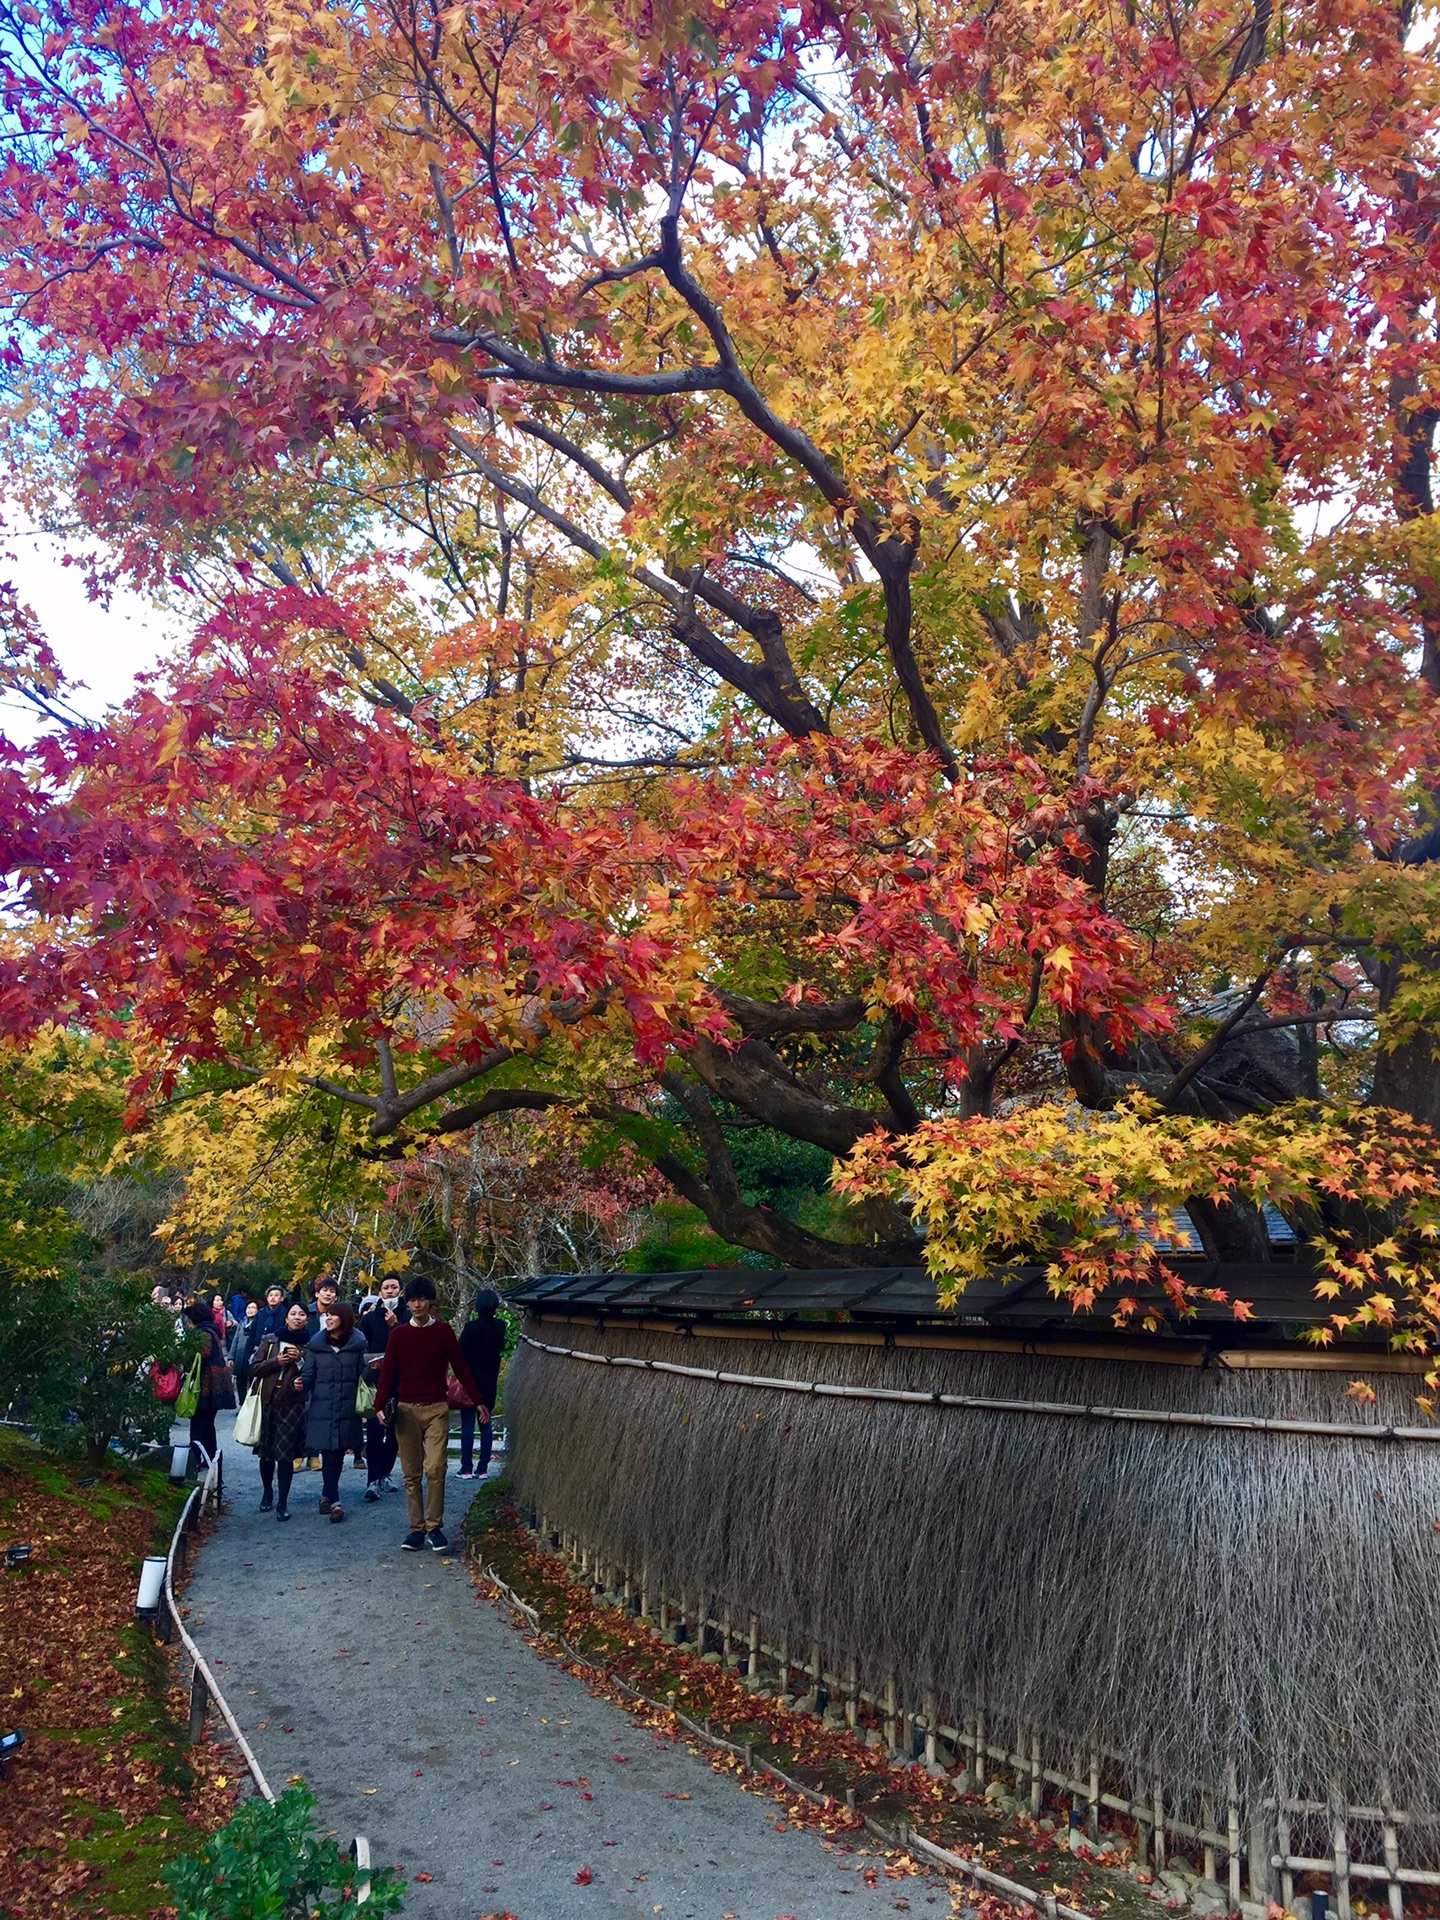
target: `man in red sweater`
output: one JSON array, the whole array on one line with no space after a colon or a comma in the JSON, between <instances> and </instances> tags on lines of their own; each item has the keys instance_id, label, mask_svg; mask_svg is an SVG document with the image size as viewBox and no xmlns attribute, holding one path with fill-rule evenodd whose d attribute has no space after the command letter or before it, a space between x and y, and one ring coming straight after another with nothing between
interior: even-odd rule
<instances>
[{"instance_id":1,"label":"man in red sweater","mask_svg":"<svg viewBox=\"0 0 1440 1920\"><path fill-rule=\"evenodd\" d=\"M376 1419L383 1425L391 1416L391 1402L408 1507L409 1532L402 1544L405 1551L444 1550L450 1545L442 1527L450 1415L446 1377L451 1370L476 1406L479 1420L489 1416L452 1326L435 1316L436 1288L423 1276L411 1280L404 1292L411 1320L390 1329L376 1388ZM427 1484L422 1498L422 1476Z\"/></svg>"}]
</instances>

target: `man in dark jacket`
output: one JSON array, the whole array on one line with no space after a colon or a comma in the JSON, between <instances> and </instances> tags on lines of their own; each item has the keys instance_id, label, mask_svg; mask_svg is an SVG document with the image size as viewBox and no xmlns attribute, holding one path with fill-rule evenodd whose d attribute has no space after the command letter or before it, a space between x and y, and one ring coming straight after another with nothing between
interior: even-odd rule
<instances>
[{"instance_id":1,"label":"man in dark jacket","mask_svg":"<svg viewBox=\"0 0 1440 1920\"><path fill-rule=\"evenodd\" d=\"M332 1278L323 1278L316 1283L313 1303L308 1310L308 1322L309 1336L312 1340L316 1335L325 1331L328 1316L333 1313L338 1302L338 1286Z\"/></svg>"},{"instance_id":2,"label":"man in dark jacket","mask_svg":"<svg viewBox=\"0 0 1440 1920\"><path fill-rule=\"evenodd\" d=\"M498 1316L500 1297L492 1288L481 1288L474 1297L472 1316L459 1333L459 1344L478 1386L485 1413L493 1414L506 1331L504 1322ZM493 1450L493 1418L482 1415L479 1409L461 1408L461 1478L485 1478ZM479 1457L477 1466L474 1450L477 1416L479 1416Z\"/></svg>"},{"instance_id":3,"label":"man in dark jacket","mask_svg":"<svg viewBox=\"0 0 1440 1920\"><path fill-rule=\"evenodd\" d=\"M381 1281L377 1303L361 1314L357 1324L364 1337L372 1380L385 1351L391 1330L397 1325L410 1324L410 1312L401 1296L400 1281L392 1275ZM390 1477L397 1456L397 1439L393 1425L387 1426L376 1420L373 1411L366 1423L365 1458L367 1465L367 1484L363 1499L373 1504L391 1485Z\"/></svg>"},{"instance_id":4,"label":"man in dark jacket","mask_svg":"<svg viewBox=\"0 0 1440 1920\"><path fill-rule=\"evenodd\" d=\"M271 1286L267 1291L264 1304L260 1308L257 1320L256 1347L269 1333L279 1337L287 1332L287 1305L284 1290L278 1286Z\"/></svg>"}]
</instances>

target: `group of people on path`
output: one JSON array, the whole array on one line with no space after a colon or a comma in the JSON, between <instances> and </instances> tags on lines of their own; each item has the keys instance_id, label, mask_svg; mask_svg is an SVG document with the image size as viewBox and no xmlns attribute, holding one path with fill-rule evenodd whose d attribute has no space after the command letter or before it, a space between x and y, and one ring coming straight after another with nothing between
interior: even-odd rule
<instances>
[{"instance_id":1,"label":"group of people on path","mask_svg":"<svg viewBox=\"0 0 1440 1920\"><path fill-rule=\"evenodd\" d=\"M420 1276L403 1290L393 1278L382 1283L378 1299L358 1316L331 1285L317 1289L321 1325L311 1334L303 1306L290 1306L283 1330L266 1333L249 1357L248 1374L260 1402L260 1432L255 1447L262 1475L262 1508L287 1521L295 1461L318 1455L322 1476L319 1511L335 1524L345 1518L340 1479L349 1454L367 1473L363 1499L373 1504L387 1489L398 1456L407 1501L408 1530L401 1545L408 1551L449 1547L443 1524L451 1413L450 1375L460 1387L462 1439L461 1476L475 1477L475 1430L480 1432L479 1473L487 1471L493 1439L492 1415L504 1342L498 1295L487 1287L476 1294L472 1316L460 1337L435 1311L436 1288Z\"/></svg>"}]
</instances>

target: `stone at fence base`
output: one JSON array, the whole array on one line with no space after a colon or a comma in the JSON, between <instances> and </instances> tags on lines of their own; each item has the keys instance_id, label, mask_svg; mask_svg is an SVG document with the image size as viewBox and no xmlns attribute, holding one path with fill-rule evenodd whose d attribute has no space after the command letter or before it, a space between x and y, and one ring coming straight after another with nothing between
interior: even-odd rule
<instances>
[{"instance_id":1,"label":"stone at fence base","mask_svg":"<svg viewBox=\"0 0 1440 1920\"><path fill-rule=\"evenodd\" d=\"M965 1767L954 1778L952 1783L956 1797L963 1797L975 1791L976 1783L971 1768Z\"/></svg>"},{"instance_id":2,"label":"stone at fence base","mask_svg":"<svg viewBox=\"0 0 1440 1920\"><path fill-rule=\"evenodd\" d=\"M1229 1896L1226 1888L1214 1880L1201 1879L1191 1892L1191 1911L1202 1920L1218 1920L1218 1916L1225 1914L1229 1908Z\"/></svg>"}]
</instances>

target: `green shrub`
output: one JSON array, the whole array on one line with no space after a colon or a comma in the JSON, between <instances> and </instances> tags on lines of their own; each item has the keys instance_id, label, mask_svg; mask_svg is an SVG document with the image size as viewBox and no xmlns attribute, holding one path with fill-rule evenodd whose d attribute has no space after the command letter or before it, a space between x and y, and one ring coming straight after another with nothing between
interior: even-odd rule
<instances>
[{"instance_id":1,"label":"green shrub","mask_svg":"<svg viewBox=\"0 0 1440 1920\"><path fill-rule=\"evenodd\" d=\"M402 1909L406 1883L389 1868L371 1869L369 1899L359 1903L355 1867L333 1841L314 1828L314 1798L303 1786L289 1788L273 1806L257 1796L243 1803L227 1826L216 1832L198 1853L176 1861L164 1870L179 1920L379 1920Z\"/></svg>"}]
</instances>

